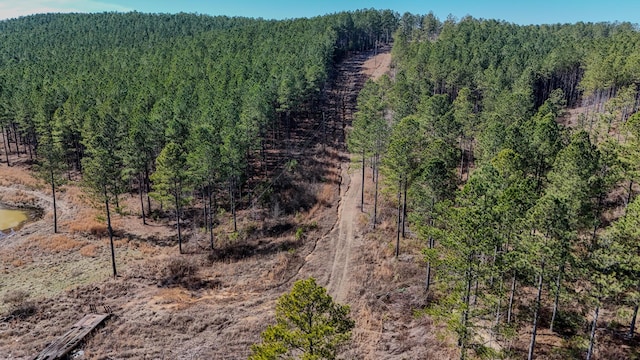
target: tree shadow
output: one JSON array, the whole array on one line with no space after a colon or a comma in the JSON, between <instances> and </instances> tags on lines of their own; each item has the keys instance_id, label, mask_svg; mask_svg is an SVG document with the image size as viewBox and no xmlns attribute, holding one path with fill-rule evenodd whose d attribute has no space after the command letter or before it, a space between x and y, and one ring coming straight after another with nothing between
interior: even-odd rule
<instances>
[{"instance_id":1,"label":"tree shadow","mask_svg":"<svg viewBox=\"0 0 640 360\"><path fill-rule=\"evenodd\" d=\"M262 256L285 252L299 248L302 244L302 242L293 240L279 241L263 241L230 244L224 247L214 250L208 255L208 259L211 263L222 262L237 261L248 258L258 256Z\"/></svg>"}]
</instances>

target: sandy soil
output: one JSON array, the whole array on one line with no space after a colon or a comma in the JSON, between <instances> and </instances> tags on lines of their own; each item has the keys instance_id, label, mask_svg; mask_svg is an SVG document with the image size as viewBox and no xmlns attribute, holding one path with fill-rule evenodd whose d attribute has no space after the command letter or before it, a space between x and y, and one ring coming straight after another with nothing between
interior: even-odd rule
<instances>
[{"instance_id":1,"label":"sandy soil","mask_svg":"<svg viewBox=\"0 0 640 360\"><path fill-rule=\"evenodd\" d=\"M353 171L349 171L349 164L344 164L341 171L340 196L340 202L337 209L337 218L336 222L328 234L320 240L314 249L305 259L305 263L300 272L302 277L315 277L319 283L325 286L330 294L339 302L345 302L347 293L353 286L349 278L350 272L349 264L351 251L355 246L356 235L354 231L360 212L359 208L360 188L361 180Z\"/></svg>"},{"instance_id":2,"label":"sandy soil","mask_svg":"<svg viewBox=\"0 0 640 360\"><path fill-rule=\"evenodd\" d=\"M338 210L338 218L337 225L330 234L332 240L331 251L333 254L333 262L327 286L329 292L338 302L345 302L347 292L352 288L349 276L349 262L351 258L351 252L355 245L355 240L354 227L357 222L357 216L359 215L358 200L361 192L360 188L361 182L360 178L353 172L349 173L346 169L342 172L343 183L341 187L347 189L341 193L341 201Z\"/></svg>"},{"instance_id":3,"label":"sandy soil","mask_svg":"<svg viewBox=\"0 0 640 360\"><path fill-rule=\"evenodd\" d=\"M368 76L375 80L379 79L382 75L387 74L389 70L391 65L391 54L387 51L388 52L383 52L366 60L363 66L363 72Z\"/></svg>"}]
</instances>

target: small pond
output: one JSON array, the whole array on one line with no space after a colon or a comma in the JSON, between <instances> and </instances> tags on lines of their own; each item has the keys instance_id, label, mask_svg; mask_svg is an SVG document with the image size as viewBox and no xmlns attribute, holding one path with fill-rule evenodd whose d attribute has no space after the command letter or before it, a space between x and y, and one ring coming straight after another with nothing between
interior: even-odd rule
<instances>
[{"instance_id":1,"label":"small pond","mask_svg":"<svg viewBox=\"0 0 640 360\"><path fill-rule=\"evenodd\" d=\"M29 212L24 210L16 209L12 209L6 206L0 205L0 231L8 230L12 229L16 230L22 226L29 218Z\"/></svg>"}]
</instances>

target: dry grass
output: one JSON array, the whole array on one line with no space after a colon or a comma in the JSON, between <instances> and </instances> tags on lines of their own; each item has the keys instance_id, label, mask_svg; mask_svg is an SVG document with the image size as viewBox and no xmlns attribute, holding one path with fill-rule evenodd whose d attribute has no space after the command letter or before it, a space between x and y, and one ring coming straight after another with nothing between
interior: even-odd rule
<instances>
[{"instance_id":1,"label":"dry grass","mask_svg":"<svg viewBox=\"0 0 640 360\"><path fill-rule=\"evenodd\" d=\"M141 254L143 257L147 257L151 256L156 255L159 253L159 249L157 247L145 242L134 242L133 245Z\"/></svg>"},{"instance_id":2,"label":"dry grass","mask_svg":"<svg viewBox=\"0 0 640 360\"><path fill-rule=\"evenodd\" d=\"M169 260L164 270L164 275L168 278L176 280L182 280L194 276L198 270L197 265L193 262L191 258L181 257L174 257Z\"/></svg>"},{"instance_id":3,"label":"dry grass","mask_svg":"<svg viewBox=\"0 0 640 360\"><path fill-rule=\"evenodd\" d=\"M335 198L336 190L339 179L336 179L335 182L330 182L323 185L321 190L318 195L318 199L321 204L325 206L330 206L333 202Z\"/></svg>"},{"instance_id":4,"label":"dry grass","mask_svg":"<svg viewBox=\"0 0 640 360\"><path fill-rule=\"evenodd\" d=\"M18 268L22 267L31 263L34 261L33 254L40 251L36 249L33 246L29 247L30 246L21 245L14 248L9 252L0 253L0 264L11 264L13 267Z\"/></svg>"},{"instance_id":5,"label":"dry grass","mask_svg":"<svg viewBox=\"0 0 640 360\"><path fill-rule=\"evenodd\" d=\"M17 258L10 261L11 265L17 268L17 267L21 267L27 265L29 262L22 258Z\"/></svg>"},{"instance_id":6,"label":"dry grass","mask_svg":"<svg viewBox=\"0 0 640 360\"><path fill-rule=\"evenodd\" d=\"M98 220L98 214L97 210L90 208L85 208L76 215L74 220L66 221L62 225L68 228L71 234L76 234L93 235L99 237L107 236L108 234L107 228L105 223Z\"/></svg>"},{"instance_id":7,"label":"dry grass","mask_svg":"<svg viewBox=\"0 0 640 360\"><path fill-rule=\"evenodd\" d=\"M61 194L65 201L75 205L80 206L86 207L91 205L91 201L87 195L80 186L72 185L68 184L60 188Z\"/></svg>"},{"instance_id":8,"label":"dry grass","mask_svg":"<svg viewBox=\"0 0 640 360\"><path fill-rule=\"evenodd\" d=\"M331 205L334 201L336 195L336 191L337 185L332 182L328 182L323 184L320 191L318 192L316 204L308 211L306 218L311 219L315 217L321 209Z\"/></svg>"},{"instance_id":9,"label":"dry grass","mask_svg":"<svg viewBox=\"0 0 640 360\"><path fill-rule=\"evenodd\" d=\"M44 250L51 253L58 253L72 250L80 248L86 245L86 241L80 241L69 237L65 234L55 234L51 236L35 236L32 241L38 245L40 249Z\"/></svg>"},{"instance_id":10,"label":"dry grass","mask_svg":"<svg viewBox=\"0 0 640 360\"><path fill-rule=\"evenodd\" d=\"M27 291L21 289L19 290L15 290L7 292L2 298L5 303L12 304L18 304L26 300L30 295Z\"/></svg>"},{"instance_id":11,"label":"dry grass","mask_svg":"<svg viewBox=\"0 0 640 360\"><path fill-rule=\"evenodd\" d=\"M24 206L28 206L35 207L37 203L37 199L36 197L25 192L21 190L16 190L15 192L7 193L0 195L0 200L6 203L19 204Z\"/></svg>"},{"instance_id":12,"label":"dry grass","mask_svg":"<svg viewBox=\"0 0 640 360\"><path fill-rule=\"evenodd\" d=\"M29 292L22 290L14 290L5 293L3 297L3 302L7 305L9 305L9 313L7 318L13 320L24 320L29 317L33 315L37 312L37 308L34 302L33 302L28 299L30 296Z\"/></svg>"},{"instance_id":13,"label":"dry grass","mask_svg":"<svg viewBox=\"0 0 640 360\"><path fill-rule=\"evenodd\" d=\"M374 80L378 79L383 75L389 72L391 64L391 53L381 53L369 59L364 63L363 68L363 72Z\"/></svg>"},{"instance_id":14,"label":"dry grass","mask_svg":"<svg viewBox=\"0 0 640 360\"><path fill-rule=\"evenodd\" d=\"M178 287L170 287L168 288L163 288L159 289L157 294L150 303L154 304L161 305L167 304L180 303L186 303L191 302L192 298L188 291L182 288Z\"/></svg>"},{"instance_id":15,"label":"dry grass","mask_svg":"<svg viewBox=\"0 0 640 360\"><path fill-rule=\"evenodd\" d=\"M358 215L357 223L361 228L365 228L366 227L373 222L369 214L365 212L363 212Z\"/></svg>"},{"instance_id":16,"label":"dry grass","mask_svg":"<svg viewBox=\"0 0 640 360\"><path fill-rule=\"evenodd\" d=\"M119 248L124 248L128 247L129 243L130 243L129 239L123 238L121 239L114 239L114 247ZM108 243L108 238L107 241Z\"/></svg>"},{"instance_id":17,"label":"dry grass","mask_svg":"<svg viewBox=\"0 0 640 360\"><path fill-rule=\"evenodd\" d=\"M98 249L98 246L94 244L90 244L83 246L80 250L80 254L85 257L96 257Z\"/></svg>"},{"instance_id":18,"label":"dry grass","mask_svg":"<svg viewBox=\"0 0 640 360\"><path fill-rule=\"evenodd\" d=\"M375 313L371 307L365 305L357 306L358 311L353 315L357 322L357 325L353 333L352 340L356 343L376 343L379 341L384 330L384 324L380 314ZM374 351L376 349L366 349L370 352Z\"/></svg>"},{"instance_id":19,"label":"dry grass","mask_svg":"<svg viewBox=\"0 0 640 360\"><path fill-rule=\"evenodd\" d=\"M294 251L286 251L278 254L277 259L274 263L272 268L268 275L269 281L273 282L276 281L278 282L283 280L291 270L294 267L302 261L299 255Z\"/></svg>"},{"instance_id":20,"label":"dry grass","mask_svg":"<svg viewBox=\"0 0 640 360\"><path fill-rule=\"evenodd\" d=\"M21 167L11 166L13 167L0 166L0 186L8 186L21 185L26 187L30 189L38 189L45 190L46 186L44 186L44 183L33 176L31 174L27 169Z\"/></svg>"}]
</instances>

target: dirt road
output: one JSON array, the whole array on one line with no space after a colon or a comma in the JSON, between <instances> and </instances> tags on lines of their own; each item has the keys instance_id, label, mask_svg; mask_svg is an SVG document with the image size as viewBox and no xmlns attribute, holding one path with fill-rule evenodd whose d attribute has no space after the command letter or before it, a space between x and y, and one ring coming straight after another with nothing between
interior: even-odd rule
<instances>
[{"instance_id":1,"label":"dirt road","mask_svg":"<svg viewBox=\"0 0 640 360\"><path fill-rule=\"evenodd\" d=\"M359 204L361 189L361 177L346 167L342 172L341 197L340 204L338 208L338 219L337 224L329 235L331 249L332 251L332 261L331 270L327 287L330 294L339 302L344 302L351 287L349 284L349 265L352 249L355 248L356 236L354 232L354 228L357 222L360 213Z\"/></svg>"},{"instance_id":2,"label":"dirt road","mask_svg":"<svg viewBox=\"0 0 640 360\"><path fill-rule=\"evenodd\" d=\"M356 288L352 281L350 263L356 250L360 246L357 225L362 213L359 206L360 202L362 181L360 169L351 168L351 159L349 153L343 152L341 158L346 160L338 164L340 199L337 208L337 220L333 227L326 236L319 240L315 248L306 258L305 264L300 272L301 277L312 276L327 287L329 293L339 302L348 302L348 295L350 290ZM357 95L368 78L376 78L388 71L390 55L386 50L376 56L372 53L363 53L355 55L341 65L335 87L331 92L331 101L335 106L336 123L341 123L348 127L356 110Z\"/></svg>"}]
</instances>

